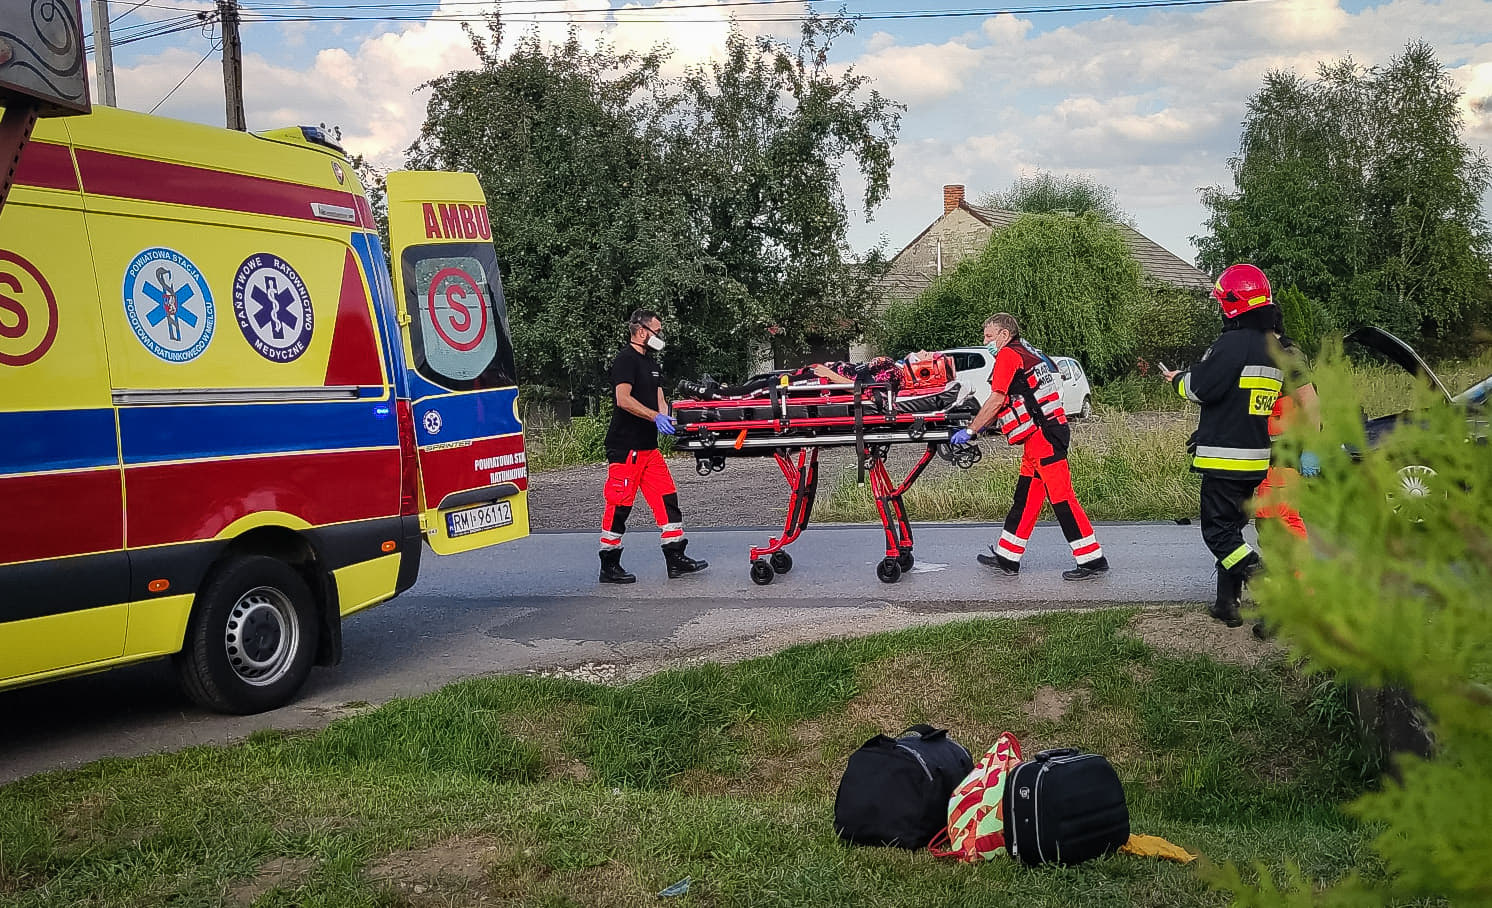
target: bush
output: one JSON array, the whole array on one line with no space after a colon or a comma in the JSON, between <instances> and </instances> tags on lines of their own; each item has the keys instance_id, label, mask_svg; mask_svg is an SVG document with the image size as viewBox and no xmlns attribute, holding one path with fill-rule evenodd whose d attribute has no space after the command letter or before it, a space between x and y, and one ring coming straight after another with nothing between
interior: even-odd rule
<instances>
[{"instance_id":1,"label":"bush","mask_svg":"<svg viewBox=\"0 0 1492 908\"><path fill-rule=\"evenodd\" d=\"M1334 332L1332 320L1324 307L1305 296L1303 292L1293 286L1276 294L1275 303L1282 311L1286 335L1292 339L1307 356L1314 358L1319 352L1323 339Z\"/></svg>"},{"instance_id":2,"label":"bush","mask_svg":"<svg viewBox=\"0 0 1492 908\"><path fill-rule=\"evenodd\" d=\"M1406 688L1426 709L1439 750L1433 759L1399 756L1397 778L1352 803L1349 812L1382 831L1373 844L1386 872L1368 877L1352 876L1323 894L1303 875L1276 881L1265 874L1257 891L1243 882L1236 868L1229 867L1217 878L1235 892L1236 904L1400 904L1422 899L1444 899L1454 905L1492 902L1492 825L1486 821L1492 792L1492 599L1486 594L1492 582L1492 456L1485 445L1468 444L1467 414L1424 388L1416 400L1419 416L1398 426L1377 449L1368 450L1359 410L1363 403L1358 373L1346 365L1334 343L1312 374L1322 401L1323 427L1319 435L1300 425L1280 443L1288 449L1310 448L1322 457L1321 476L1286 489L1308 524L1311 540L1296 540L1271 523L1260 528L1267 562L1277 566L1258 588L1260 609L1285 642L1314 667L1361 686ZM1404 499L1398 471L1408 463L1434 468L1429 498ZM1283 881L1288 898L1274 889ZM1348 450L1367 452L1358 460Z\"/></svg>"},{"instance_id":3,"label":"bush","mask_svg":"<svg viewBox=\"0 0 1492 908\"><path fill-rule=\"evenodd\" d=\"M1134 313L1135 355L1138 361L1153 369L1163 362L1173 368L1197 360L1216 338L1221 330L1221 319L1218 307L1205 293L1151 282L1137 302Z\"/></svg>"}]
</instances>

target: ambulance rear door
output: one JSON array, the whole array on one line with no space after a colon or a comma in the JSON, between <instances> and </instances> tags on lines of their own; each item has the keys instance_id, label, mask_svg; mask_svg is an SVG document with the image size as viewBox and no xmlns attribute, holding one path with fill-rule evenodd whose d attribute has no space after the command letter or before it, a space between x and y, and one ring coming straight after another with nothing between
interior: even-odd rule
<instances>
[{"instance_id":1,"label":"ambulance rear door","mask_svg":"<svg viewBox=\"0 0 1492 908\"><path fill-rule=\"evenodd\" d=\"M527 473L522 426L518 416L515 365L507 314L484 196L475 176L465 172L391 172L387 185L392 270L410 374L410 395L420 468L422 508L428 542L437 554L454 554L528 535Z\"/></svg>"}]
</instances>

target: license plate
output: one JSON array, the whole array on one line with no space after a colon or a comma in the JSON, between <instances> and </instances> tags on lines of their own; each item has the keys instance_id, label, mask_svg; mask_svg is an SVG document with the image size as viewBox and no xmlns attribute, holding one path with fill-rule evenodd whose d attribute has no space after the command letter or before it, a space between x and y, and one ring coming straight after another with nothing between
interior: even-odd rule
<instances>
[{"instance_id":1,"label":"license plate","mask_svg":"<svg viewBox=\"0 0 1492 908\"><path fill-rule=\"evenodd\" d=\"M448 536L455 537L509 525L513 522L511 502L501 501L490 504L449 513L447 517Z\"/></svg>"}]
</instances>

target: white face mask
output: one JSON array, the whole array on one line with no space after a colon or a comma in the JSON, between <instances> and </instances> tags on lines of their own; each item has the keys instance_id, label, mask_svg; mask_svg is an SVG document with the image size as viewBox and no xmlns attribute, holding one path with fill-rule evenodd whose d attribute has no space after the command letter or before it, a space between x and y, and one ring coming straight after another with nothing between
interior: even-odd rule
<instances>
[{"instance_id":1,"label":"white face mask","mask_svg":"<svg viewBox=\"0 0 1492 908\"><path fill-rule=\"evenodd\" d=\"M661 337L656 334L650 333L646 341L648 347L656 352L661 352L665 347L665 342Z\"/></svg>"}]
</instances>

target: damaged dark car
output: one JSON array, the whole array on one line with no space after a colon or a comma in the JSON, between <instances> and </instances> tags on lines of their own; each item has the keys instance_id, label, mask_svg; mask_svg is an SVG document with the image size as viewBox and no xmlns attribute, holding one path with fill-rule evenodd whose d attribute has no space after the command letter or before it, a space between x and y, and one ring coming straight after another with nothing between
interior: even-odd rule
<instances>
[{"instance_id":1,"label":"damaged dark car","mask_svg":"<svg viewBox=\"0 0 1492 908\"><path fill-rule=\"evenodd\" d=\"M1452 394L1440 378L1408 344L1381 328L1365 326L1347 335L1346 341L1373 352L1404 369L1412 377L1429 382L1446 404L1461 411L1467 423L1467 442L1486 446L1489 436L1489 419L1486 405L1488 396L1492 391L1492 376L1485 377L1459 393ZM1411 513L1444 498L1448 491L1439 480L1433 464L1411 456L1398 470L1399 486L1390 497L1395 509ZM1377 448L1396 427L1415 421L1418 411L1408 411L1378 416L1364 415L1366 438L1370 447Z\"/></svg>"}]
</instances>

